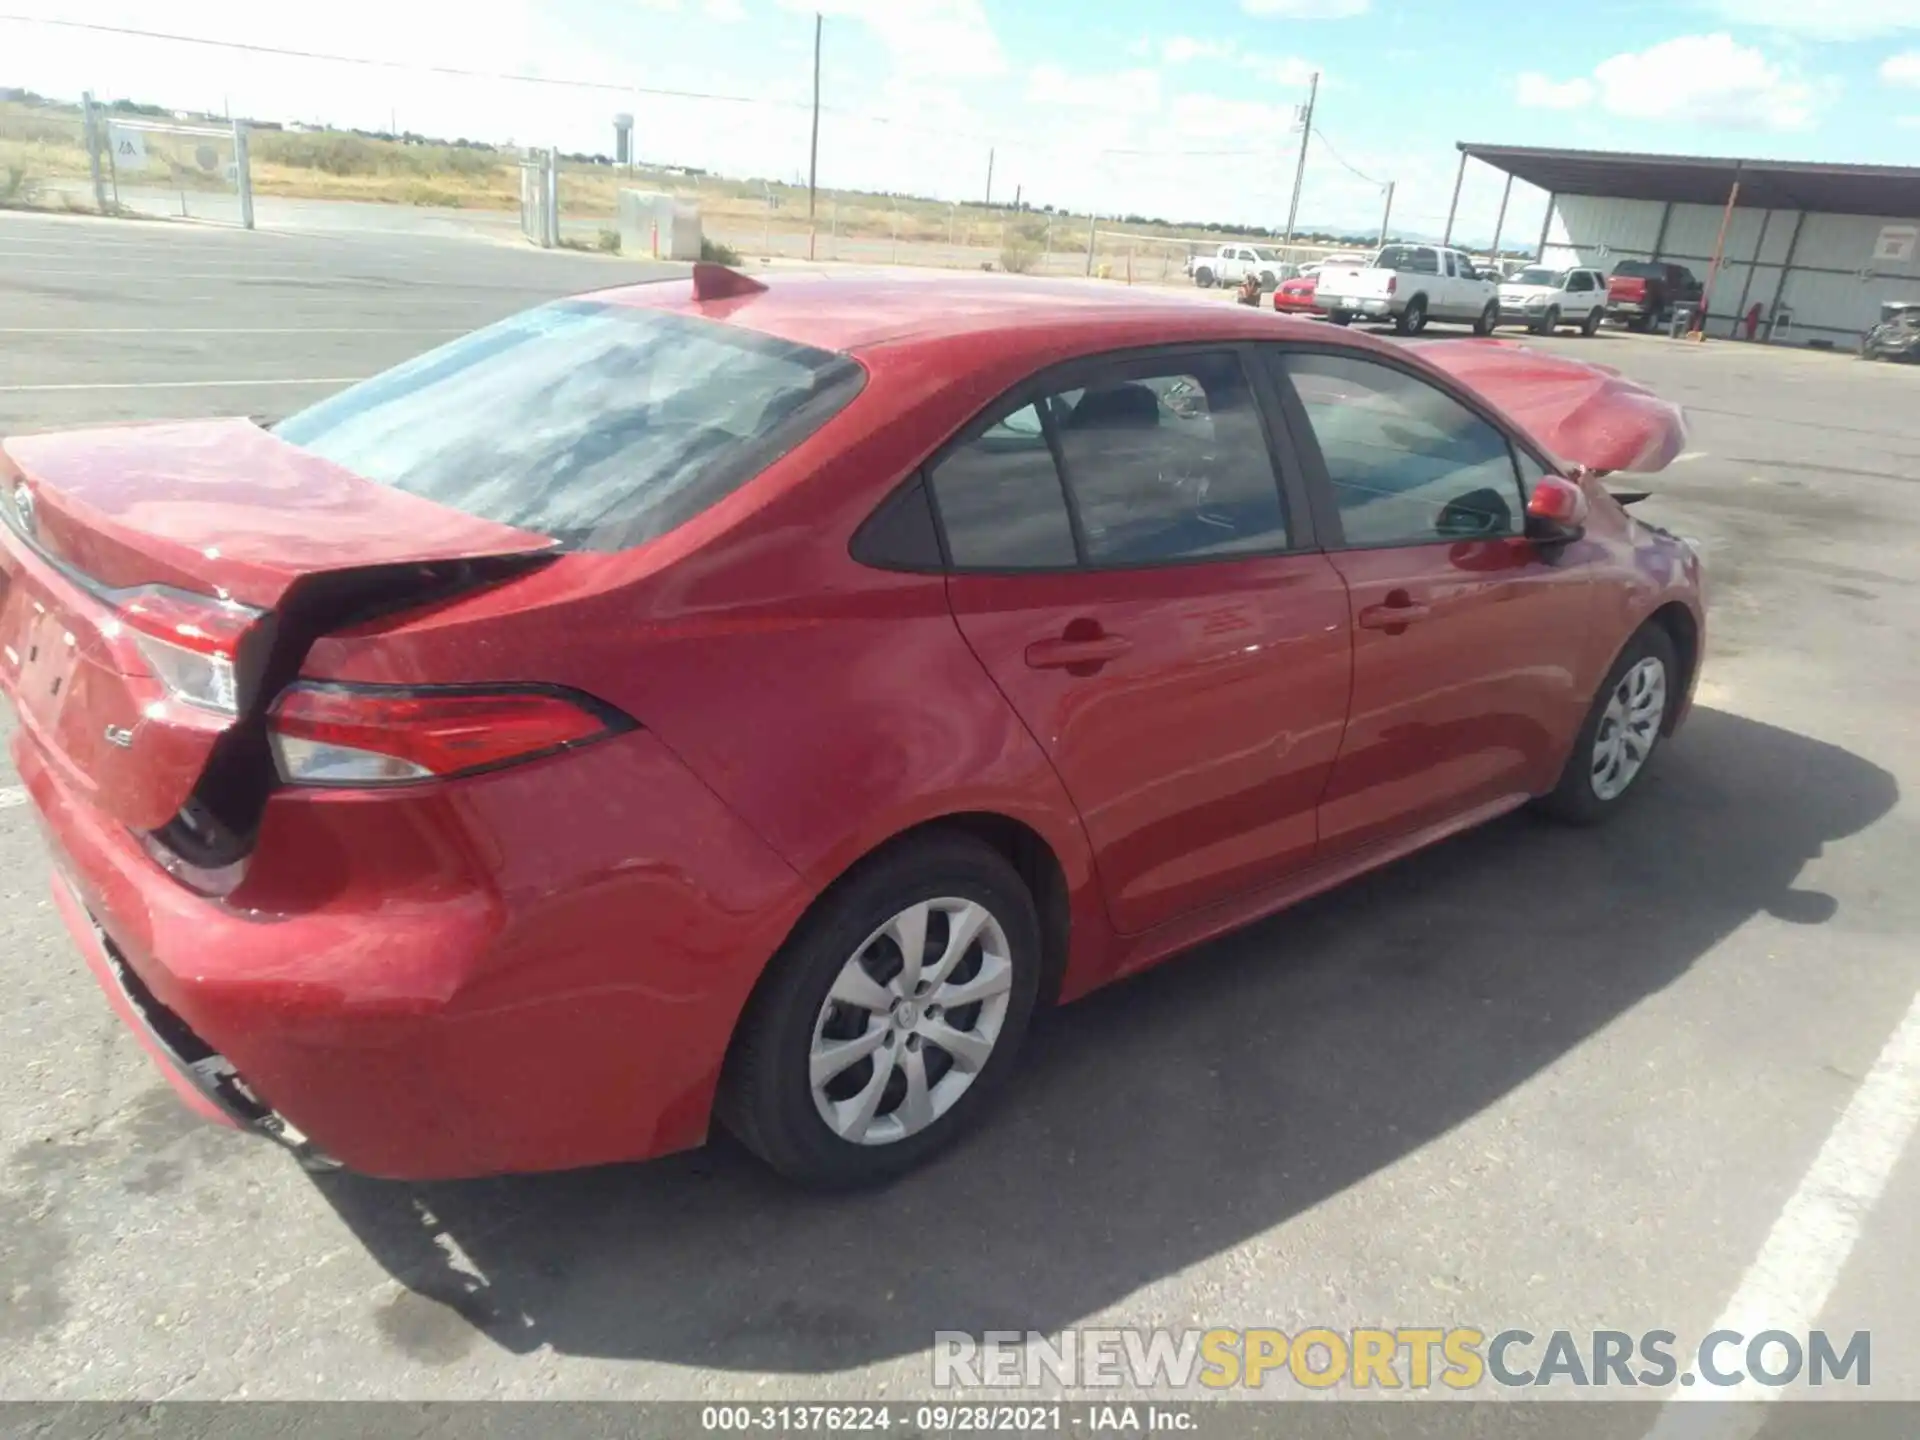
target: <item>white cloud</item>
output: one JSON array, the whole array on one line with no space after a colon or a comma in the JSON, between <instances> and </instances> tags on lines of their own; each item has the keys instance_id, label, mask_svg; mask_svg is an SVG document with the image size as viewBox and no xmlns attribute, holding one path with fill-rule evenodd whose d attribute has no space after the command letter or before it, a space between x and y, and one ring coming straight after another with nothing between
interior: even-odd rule
<instances>
[{"instance_id":1,"label":"white cloud","mask_svg":"<svg viewBox=\"0 0 1920 1440\"><path fill-rule=\"evenodd\" d=\"M1920 51L1912 51L1891 56L1881 66L1879 72L1881 79L1890 84L1920 87Z\"/></svg>"},{"instance_id":2,"label":"white cloud","mask_svg":"<svg viewBox=\"0 0 1920 1440\"><path fill-rule=\"evenodd\" d=\"M1519 76L1517 86L1517 103L1524 107L1563 110L1584 108L1593 102L1596 92L1594 82L1580 76L1560 83L1540 74L1530 72Z\"/></svg>"},{"instance_id":3,"label":"white cloud","mask_svg":"<svg viewBox=\"0 0 1920 1440\"><path fill-rule=\"evenodd\" d=\"M1240 65L1262 79L1277 85L1306 86L1317 68L1310 62L1293 56L1271 56L1259 54L1243 54L1237 59Z\"/></svg>"},{"instance_id":4,"label":"white cloud","mask_svg":"<svg viewBox=\"0 0 1920 1440\"><path fill-rule=\"evenodd\" d=\"M1176 35L1163 40L1160 45L1161 58L1169 65L1182 65L1198 61L1213 61L1232 64L1273 85L1306 86L1317 67L1309 61L1293 56L1276 56L1255 52L1243 52L1231 41L1201 39L1184 35Z\"/></svg>"},{"instance_id":5,"label":"white cloud","mask_svg":"<svg viewBox=\"0 0 1920 1440\"><path fill-rule=\"evenodd\" d=\"M1272 105L1265 102L1230 99L1207 94L1183 94L1171 103L1172 126L1182 140L1216 141L1234 138L1275 143L1284 141L1293 118L1292 108Z\"/></svg>"},{"instance_id":6,"label":"white cloud","mask_svg":"<svg viewBox=\"0 0 1920 1440\"><path fill-rule=\"evenodd\" d=\"M1626 118L1666 120L1739 129L1798 130L1812 122L1815 96L1813 88L1756 49L1740 45L1725 33L1702 36L1683 36L1657 44L1642 52L1619 54L1599 64L1594 71L1604 109Z\"/></svg>"},{"instance_id":7,"label":"white cloud","mask_svg":"<svg viewBox=\"0 0 1920 1440\"><path fill-rule=\"evenodd\" d=\"M1008 68L1005 53L978 0L777 0L783 10L805 13L819 12L830 18L854 19L866 24L886 47L897 71L915 75L982 78L1004 74Z\"/></svg>"},{"instance_id":8,"label":"white cloud","mask_svg":"<svg viewBox=\"0 0 1920 1440\"><path fill-rule=\"evenodd\" d=\"M1094 74L1074 74L1050 63L1034 67L1028 76L1027 98L1034 103L1127 114L1157 111L1160 105L1160 79L1157 71L1146 69Z\"/></svg>"},{"instance_id":9,"label":"white cloud","mask_svg":"<svg viewBox=\"0 0 1920 1440\"><path fill-rule=\"evenodd\" d=\"M1331 19L1347 18L1365 13L1369 8L1370 0L1241 0L1241 8L1249 15L1262 18Z\"/></svg>"},{"instance_id":10,"label":"white cloud","mask_svg":"<svg viewBox=\"0 0 1920 1440\"><path fill-rule=\"evenodd\" d=\"M1176 35L1163 40L1160 47L1163 60L1170 64L1182 64L1202 59L1226 59L1234 53L1233 42L1201 39L1183 35Z\"/></svg>"},{"instance_id":11,"label":"white cloud","mask_svg":"<svg viewBox=\"0 0 1920 1440\"><path fill-rule=\"evenodd\" d=\"M1728 22L1790 32L1816 38L1840 40L1869 38L1909 30L1920 30L1920 7L1911 0L1806 0L1715 0L1713 8Z\"/></svg>"}]
</instances>

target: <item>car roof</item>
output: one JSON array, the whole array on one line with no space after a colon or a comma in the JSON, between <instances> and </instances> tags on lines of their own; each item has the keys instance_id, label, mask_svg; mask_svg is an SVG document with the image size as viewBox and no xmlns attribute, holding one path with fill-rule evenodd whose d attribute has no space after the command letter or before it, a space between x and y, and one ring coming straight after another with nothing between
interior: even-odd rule
<instances>
[{"instance_id":1,"label":"car roof","mask_svg":"<svg viewBox=\"0 0 1920 1440\"><path fill-rule=\"evenodd\" d=\"M766 288L725 298L700 300L683 277L594 292L584 299L661 309L734 325L798 343L850 354L908 341L935 342L991 335L1053 344L1078 338L1113 346L1215 339L1274 338L1305 333L1326 340L1325 328L1244 305L1229 305L1185 291L1098 281L941 272L851 272L772 271L755 276Z\"/></svg>"}]
</instances>

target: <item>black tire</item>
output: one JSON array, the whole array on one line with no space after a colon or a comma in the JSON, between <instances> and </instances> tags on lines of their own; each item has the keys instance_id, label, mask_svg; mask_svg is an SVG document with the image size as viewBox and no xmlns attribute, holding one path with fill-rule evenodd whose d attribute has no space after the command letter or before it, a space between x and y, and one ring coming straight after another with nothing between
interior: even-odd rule
<instances>
[{"instance_id":1,"label":"black tire","mask_svg":"<svg viewBox=\"0 0 1920 1440\"><path fill-rule=\"evenodd\" d=\"M1634 667L1647 658L1657 659L1664 669L1665 706L1661 721L1663 727L1681 697L1681 678L1672 639L1663 627L1650 621L1631 637L1600 686L1576 738L1555 788L1537 802L1540 811L1567 824L1592 825L1608 818L1633 796L1659 749L1662 728L1656 727L1638 770L1627 781L1623 789L1608 797L1596 791L1594 759L1601 725L1615 691Z\"/></svg>"},{"instance_id":2,"label":"black tire","mask_svg":"<svg viewBox=\"0 0 1920 1440\"><path fill-rule=\"evenodd\" d=\"M1604 320L1604 310L1594 309L1587 315L1580 328L1581 334L1586 337L1591 337L1597 334Z\"/></svg>"},{"instance_id":3,"label":"black tire","mask_svg":"<svg viewBox=\"0 0 1920 1440\"><path fill-rule=\"evenodd\" d=\"M1351 313L1335 311L1328 314L1325 318L1333 325L1344 327L1349 326L1354 318Z\"/></svg>"},{"instance_id":4,"label":"black tire","mask_svg":"<svg viewBox=\"0 0 1920 1440\"><path fill-rule=\"evenodd\" d=\"M1210 267L1200 266L1194 271L1194 278L1196 285L1200 288L1212 288L1215 279L1214 274Z\"/></svg>"},{"instance_id":5,"label":"black tire","mask_svg":"<svg viewBox=\"0 0 1920 1440\"><path fill-rule=\"evenodd\" d=\"M1274 272L1269 270L1260 272L1260 282L1263 293L1276 290L1279 282Z\"/></svg>"},{"instance_id":6,"label":"black tire","mask_svg":"<svg viewBox=\"0 0 1920 1440\"><path fill-rule=\"evenodd\" d=\"M844 877L811 911L773 960L736 1030L716 1108L722 1124L774 1170L800 1184L827 1190L879 1183L915 1167L951 1142L987 1107L1014 1067L1038 993L1043 955L1033 896L1006 858L982 842L958 832L932 832L884 852ZM887 1144L858 1144L833 1133L815 1104L809 1077L809 1055L823 1007L843 968L875 932L916 901L948 897L972 901L987 908L1007 939L1012 973L1007 1009L985 1064L948 1110L922 1129Z\"/></svg>"},{"instance_id":7,"label":"black tire","mask_svg":"<svg viewBox=\"0 0 1920 1440\"><path fill-rule=\"evenodd\" d=\"M1493 333L1498 323L1499 310L1497 302L1489 302L1473 326L1473 333L1478 336L1487 336Z\"/></svg>"},{"instance_id":8,"label":"black tire","mask_svg":"<svg viewBox=\"0 0 1920 1440\"><path fill-rule=\"evenodd\" d=\"M1655 323L1655 317L1647 312L1633 316L1629 321L1629 329L1637 333L1650 333Z\"/></svg>"},{"instance_id":9,"label":"black tire","mask_svg":"<svg viewBox=\"0 0 1920 1440\"><path fill-rule=\"evenodd\" d=\"M1427 306L1424 296L1415 296L1394 319L1396 332L1403 335L1416 335L1423 331L1427 322Z\"/></svg>"}]
</instances>

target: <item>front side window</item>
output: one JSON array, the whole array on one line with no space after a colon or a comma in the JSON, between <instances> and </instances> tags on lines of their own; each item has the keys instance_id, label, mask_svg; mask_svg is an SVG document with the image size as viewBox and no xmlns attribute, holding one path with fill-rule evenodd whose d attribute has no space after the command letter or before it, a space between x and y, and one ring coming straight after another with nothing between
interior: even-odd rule
<instances>
[{"instance_id":1,"label":"front side window","mask_svg":"<svg viewBox=\"0 0 1920 1440\"><path fill-rule=\"evenodd\" d=\"M1304 408L1325 466L1347 544L1366 548L1494 538L1522 533L1523 515L1512 450L1502 432L1424 380L1374 361L1317 353L1285 354L1281 363Z\"/></svg>"},{"instance_id":2,"label":"front side window","mask_svg":"<svg viewBox=\"0 0 1920 1440\"><path fill-rule=\"evenodd\" d=\"M649 308L589 302L564 302L531 309L415 358L286 418L273 428L275 435L369 479L486 519L549 536L572 549L618 550L664 534L739 488L845 406L862 387L864 371L847 357L735 327Z\"/></svg>"}]
</instances>

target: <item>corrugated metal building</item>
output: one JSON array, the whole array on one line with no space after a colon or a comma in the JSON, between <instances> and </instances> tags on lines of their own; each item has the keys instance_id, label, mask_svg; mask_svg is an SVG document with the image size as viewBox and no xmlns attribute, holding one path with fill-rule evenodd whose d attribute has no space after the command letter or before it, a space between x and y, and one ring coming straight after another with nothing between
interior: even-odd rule
<instances>
[{"instance_id":1,"label":"corrugated metal building","mask_svg":"<svg viewBox=\"0 0 1920 1440\"><path fill-rule=\"evenodd\" d=\"M1744 318L1755 303L1762 308L1762 338L1769 320L1784 309L1792 320L1779 339L1851 347L1889 301L1920 301L1920 168L1832 165L1459 144L1463 165L1472 157L1548 192L1551 197L1538 248L1544 262L1605 268L1629 258L1679 262L1711 285L1707 298L1707 333L1720 337L1744 332Z\"/></svg>"}]
</instances>

